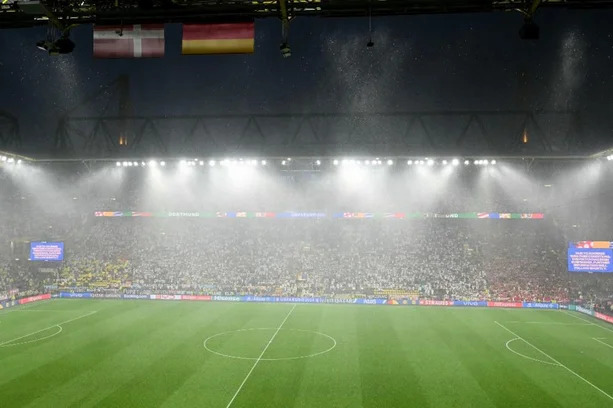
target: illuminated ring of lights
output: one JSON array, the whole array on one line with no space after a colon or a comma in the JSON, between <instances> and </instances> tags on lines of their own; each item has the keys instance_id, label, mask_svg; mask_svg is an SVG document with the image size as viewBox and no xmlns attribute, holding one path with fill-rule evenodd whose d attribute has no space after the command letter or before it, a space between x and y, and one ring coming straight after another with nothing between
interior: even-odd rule
<instances>
[{"instance_id":1,"label":"illuminated ring of lights","mask_svg":"<svg viewBox=\"0 0 613 408\"><path fill-rule=\"evenodd\" d=\"M511 342L521 339L518 337L507 341L505 345L508 350L524 358L538 362L549 365L557 366L561 366L560 364L546 361L535 358L528 356L527 356L512 349L509 345Z\"/></svg>"},{"instance_id":2,"label":"illuminated ring of lights","mask_svg":"<svg viewBox=\"0 0 613 408\"><path fill-rule=\"evenodd\" d=\"M49 328L57 327L59 330L49 335L43 337L28 341L23 342L13 343L9 341L8 343L0 345L0 347L10 347L38 342L55 336L59 334L63 331L63 329L61 325L56 325ZM28 337L30 336L25 336Z\"/></svg>"},{"instance_id":3,"label":"illuminated ring of lights","mask_svg":"<svg viewBox=\"0 0 613 408\"><path fill-rule=\"evenodd\" d=\"M228 358L243 360L277 361L294 360L315 357L330 352L336 347L337 343L335 339L327 334L311 330L301 329L281 329L281 330L313 333L327 338L332 341L332 346L325 350L307 355L291 357L271 358L244 357L225 354L214 350L208 347L207 344L210 340L231 333L260 330L277 330L277 328L251 328L249 329L242 329L223 332L213 335L205 339L203 343L205 349L210 352L217 355Z\"/></svg>"}]
</instances>

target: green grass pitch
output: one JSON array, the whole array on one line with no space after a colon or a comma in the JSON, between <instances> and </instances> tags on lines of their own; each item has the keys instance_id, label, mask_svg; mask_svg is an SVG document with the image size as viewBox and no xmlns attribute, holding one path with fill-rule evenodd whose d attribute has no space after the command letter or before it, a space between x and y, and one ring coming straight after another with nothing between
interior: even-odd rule
<instances>
[{"instance_id":1,"label":"green grass pitch","mask_svg":"<svg viewBox=\"0 0 613 408\"><path fill-rule=\"evenodd\" d=\"M613 327L574 312L533 310L437 307L223 303L92 300L53 300L0 311L0 407L370 407L613 407Z\"/></svg>"}]
</instances>

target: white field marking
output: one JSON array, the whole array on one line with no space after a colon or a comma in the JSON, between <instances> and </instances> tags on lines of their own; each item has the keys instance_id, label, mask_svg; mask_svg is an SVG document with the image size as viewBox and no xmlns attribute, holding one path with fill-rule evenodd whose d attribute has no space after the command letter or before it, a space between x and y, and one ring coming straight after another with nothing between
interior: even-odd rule
<instances>
[{"instance_id":1,"label":"white field marking","mask_svg":"<svg viewBox=\"0 0 613 408\"><path fill-rule=\"evenodd\" d=\"M92 312L79 316L75 318L71 319L58 323L52 325L43 329L34 332L0 343L0 346L4 346L6 344L14 342L14 341L22 339L29 336L34 335L60 325L72 322L82 318L90 316L93 314L97 313L97 311L92 311Z\"/></svg>"},{"instance_id":2,"label":"white field marking","mask_svg":"<svg viewBox=\"0 0 613 408\"><path fill-rule=\"evenodd\" d=\"M336 340L333 337L323 333L311 330L301 329L281 329L283 330L314 333L330 339L332 342L332 346L322 351L307 355L291 357L271 358L261 358L260 361L273 361L294 360L314 357L329 352L335 348L337 344ZM228 358L244 360L256 360L256 357L243 357L220 353L208 347L207 342L212 339L226 334L249 331L264 330L275 330L275 328L250 328L248 329L242 329L224 332L213 335L204 340L203 344L205 349L210 352L217 355Z\"/></svg>"},{"instance_id":3,"label":"white field marking","mask_svg":"<svg viewBox=\"0 0 613 408\"><path fill-rule=\"evenodd\" d=\"M292 308L285 317L284 319L278 327L273 335L257 359L244 379L235 393L232 398L227 405L226 408L230 407L234 401L248 379L260 361L267 350L286 321L295 309L296 305L295 303Z\"/></svg>"},{"instance_id":4,"label":"white field marking","mask_svg":"<svg viewBox=\"0 0 613 408\"><path fill-rule=\"evenodd\" d=\"M559 322L537 321L505 321L505 323L514 323L535 324L555 325L572 326L584 326L593 325L593 323L569 323Z\"/></svg>"},{"instance_id":5,"label":"white field marking","mask_svg":"<svg viewBox=\"0 0 613 408\"><path fill-rule=\"evenodd\" d=\"M577 373L543 351L531 343L526 340L503 325L495 320L495 323L513 335L520 339L533 348L548 358L552 361L556 363L561 367L565 369L572 374L591 386L607 397L611 400L613 400L613 396L612 396Z\"/></svg>"},{"instance_id":6,"label":"white field marking","mask_svg":"<svg viewBox=\"0 0 613 408\"><path fill-rule=\"evenodd\" d=\"M508 345L514 341L519 340L521 339L517 337L510 340L505 344L506 348L510 351L524 358L538 362L549 365L559 366L559 364L546 361L527 356L512 349L512 348Z\"/></svg>"},{"instance_id":7,"label":"white field marking","mask_svg":"<svg viewBox=\"0 0 613 408\"><path fill-rule=\"evenodd\" d=\"M0 347L11 347L19 345L27 344L36 342L44 340L55 336L59 334L63 331L63 329L61 325L57 325L52 327L54 327L60 328L59 329L59 330L49 335L39 338L37 338L33 340L15 343L3 343Z\"/></svg>"},{"instance_id":8,"label":"white field marking","mask_svg":"<svg viewBox=\"0 0 613 408\"><path fill-rule=\"evenodd\" d=\"M571 312L565 311L568 315L588 323L594 326L596 326L601 328L605 330L613 332L613 329L606 327L584 318L576 314L581 312L577 312L574 314Z\"/></svg>"},{"instance_id":9,"label":"white field marking","mask_svg":"<svg viewBox=\"0 0 613 408\"><path fill-rule=\"evenodd\" d=\"M601 340L601 338L591 338L594 340L608 347L613 349L613 346Z\"/></svg>"}]
</instances>

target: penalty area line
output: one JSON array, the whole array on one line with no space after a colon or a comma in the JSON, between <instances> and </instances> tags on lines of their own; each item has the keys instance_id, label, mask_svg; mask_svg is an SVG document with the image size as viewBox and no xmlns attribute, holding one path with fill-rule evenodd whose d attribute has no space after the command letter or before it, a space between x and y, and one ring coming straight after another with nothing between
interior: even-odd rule
<instances>
[{"instance_id":1,"label":"penalty area line","mask_svg":"<svg viewBox=\"0 0 613 408\"><path fill-rule=\"evenodd\" d=\"M608 347L613 349L613 346L601 340L603 339L599 338L591 338L594 340Z\"/></svg>"},{"instance_id":2,"label":"penalty area line","mask_svg":"<svg viewBox=\"0 0 613 408\"><path fill-rule=\"evenodd\" d=\"M296 306L295 303L284 319L278 327L257 359L233 396L227 405L226 408L230 407L238 395L252 373L258 364L261 360L267 350L272 343L284 324L287 320L294 310Z\"/></svg>"},{"instance_id":3,"label":"penalty area line","mask_svg":"<svg viewBox=\"0 0 613 408\"><path fill-rule=\"evenodd\" d=\"M572 313L572 312L565 311L566 314L570 316L588 323L591 325L599 327L602 329L612 332L613 332L613 329L606 327L584 318Z\"/></svg>"},{"instance_id":4,"label":"penalty area line","mask_svg":"<svg viewBox=\"0 0 613 408\"><path fill-rule=\"evenodd\" d=\"M15 341L20 340L29 336L37 334L61 325L69 323L77 320L83 318L90 316L96 313L97 313L97 311L93 311L91 312L74 318L61 322L57 323L47 327L31 333L9 340L0 343L0 346L11 343Z\"/></svg>"},{"instance_id":5,"label":"penalty area line","mask_svg":"<svg viewBox=\"0 0 613 408\"><path fill-rule=\"evenodd\" d=\"M607 397L611 400L613 400L613 396L612 396L576 372L560 362L531 343L526 340L503 325L495 320L496 324L508 332L520 339L533 348L569 372L594 388Z\"/></svg>"}]
</instances>

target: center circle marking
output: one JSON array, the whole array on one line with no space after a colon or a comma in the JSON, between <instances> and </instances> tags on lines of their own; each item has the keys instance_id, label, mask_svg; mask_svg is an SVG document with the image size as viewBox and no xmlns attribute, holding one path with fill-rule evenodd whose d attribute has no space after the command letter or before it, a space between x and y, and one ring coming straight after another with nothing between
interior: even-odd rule
<instances>
[{"instance_id":1,"label":"center circle marking","mask_svg":"<svg viewBox=\"0 0 613 408\"><path fill-rule=\"evenodd\" d=\"M232 333L236 333L252 331L267 330L272 330L277 331L277 328L251 328L247 329L241 329L223 332L212 335L204 340L203 345L206 350L212 353L223 357L235 359L246 360L275 361L294 360L314 357L320 355L330 352L336 347L337 343L333 337L317 331L304 329L281 329L278 331L288 331L312 333L322 336L332 341L332 346L322 351L306 355L291 357L269 358L246 357L224 354L212 349L208 346L208 342L213 339L219 337Z\"/></svg>"}]
</instances>

